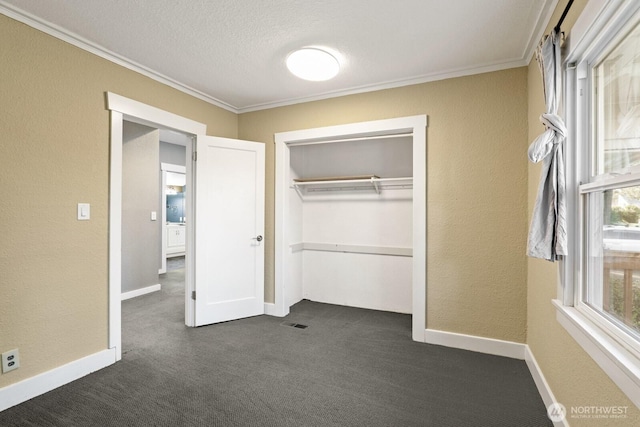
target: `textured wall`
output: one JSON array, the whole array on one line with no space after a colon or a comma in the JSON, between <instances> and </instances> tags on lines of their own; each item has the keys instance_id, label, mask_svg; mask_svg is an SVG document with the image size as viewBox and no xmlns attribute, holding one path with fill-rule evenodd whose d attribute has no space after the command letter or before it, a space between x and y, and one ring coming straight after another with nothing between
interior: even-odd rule
<instances>
[{"instance_id":1,"label":"textured wall","mask_svg":"<svg viewBox=\"0 0 640 427\"><path fill-rule=\"evenodd\" d=\"M236 115L189 96L60 41L0 14L0 192L0 227L2 238L0 250L0 351L20 348L21 368L0 376L0 387L10 384L107 348L108 308L108 197L109 175L109 113L106 109L105 92L110 91L207 124L209 135L237 137L237 119ZM77 202L91 203L91 221L76 221Z\"/></svg>"},{"instance_id":2,"label":"textured wall","mask_svg":"<svg viewBox=\"0 0 640 427\"><path fill-rule=\"evenodd\" d=\"M158 130L130 122L123 122L122 203L122 279L121 283L122 293L159 284L158 270L161 264L161 212L159 156L160 146ZM151 221L150 211L156 211L157 221Z\"/></svg>"},{"instance_id":3,"label":"textured wall","mask_svg":"<svg viewBox=\"0 0 640 427\"><path fill-rule=\"evenodd\" d=\"M428 114L427 145L428 206L427 323L429 328L515 341L524 343L526 332L526 260L524 255L527 199L527 169L525 151L527 132L527 68L520 68L326 100L239 115L239 138L267 142L266 280L265 298L272 301L274 292L274 133L323 126L423 114Z\"/></svg>"},{"instance_id":4,"label":"textured wall","mask_svg":"<svg viewBox=\"0 0 640 427\"><path fill-rule=\"evenodd\" d=\"M569 419L571 426L640 426L640 413L636 407L582 349L556 320L556 312L550 300L557 298L558 269L556 264L530 258L528 262L528 328L527 341L557 400L568 408L572 406L629 406L629 415L628 419ZM529 141L533 141L544 129L537 118L545 110L542 83L537 61L533 60L529 66L528 80L529 118ZM534 204L540 177L540 164L530 164L528 177L529 218ZM573 5L563 25L563 29L567 34L587 2L586 0L576 0ZM561 0L551 20L552 25L556 24L568 0ZM523 146L521 150L524 154L527 147Z\"/></svg>"}]
</instances>

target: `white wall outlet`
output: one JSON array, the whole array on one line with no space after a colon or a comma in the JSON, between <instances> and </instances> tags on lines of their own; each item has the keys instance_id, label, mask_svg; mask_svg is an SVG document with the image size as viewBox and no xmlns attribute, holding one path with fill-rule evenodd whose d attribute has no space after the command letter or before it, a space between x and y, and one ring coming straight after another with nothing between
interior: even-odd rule
<instances>
[{"instance_id":1,"label":"white wall outlet","mask_svg":"<svg viewBox=\"0 0 640 427\"><path fill-rule=\"evenodd\" d=\"M1 354L2 362L2 372L5 373L16 369L20 367L19 358L19 353L18 349L14 349Z\"/></svg>"},{"instance_id":2,"label":"white wall outlet","mask_svg":"<svg viewBox=\"0 0 640 427\"><path fill-rule=\"evenodd\" d=\"M151 221L156 221L157 219L157 212L155 211L151 211Z\"/></svg>"}]
</instances>

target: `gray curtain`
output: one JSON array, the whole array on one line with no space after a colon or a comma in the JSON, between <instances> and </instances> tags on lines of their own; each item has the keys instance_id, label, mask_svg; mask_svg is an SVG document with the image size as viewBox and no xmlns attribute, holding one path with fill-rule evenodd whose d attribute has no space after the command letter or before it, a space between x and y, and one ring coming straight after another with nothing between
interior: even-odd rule
<instances>
[{"instance_id":1,"label":"gray curtain","mask_svg":"<svg viewBox=\"0 0 640 427\"><path fill-rule=\"evenodd\" d=\"M529 160L535 163L542 161L542 172L528 237L528 256L553 261L558 260L560 256L567 254L564 145L566 134L566 128L562 118L557 115L561 85L561 70L560 35L554 29L551 34L546 36L536 51L536 56L543 78L546 112L539 117L546 129L530 146L528 152Z\"/></svg>"}]
</instances>

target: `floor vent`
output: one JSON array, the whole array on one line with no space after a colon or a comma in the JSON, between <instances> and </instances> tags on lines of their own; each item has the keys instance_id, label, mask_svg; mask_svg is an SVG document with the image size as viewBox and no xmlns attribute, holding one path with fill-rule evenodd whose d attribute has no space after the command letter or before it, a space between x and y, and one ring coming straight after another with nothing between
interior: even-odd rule
<instances>
[{"instance_id":1,"label":"floor vent","mask_svg":"<svg viewBox=\"0 0 640 427\"><path fill-rule=\"evenodd\" d=\"M284 326L288 326L300 329L304 329L308 328L308 325L305 325L297 323L287 322L283 322L282 325Z\"/></svg>"}]
</instances>

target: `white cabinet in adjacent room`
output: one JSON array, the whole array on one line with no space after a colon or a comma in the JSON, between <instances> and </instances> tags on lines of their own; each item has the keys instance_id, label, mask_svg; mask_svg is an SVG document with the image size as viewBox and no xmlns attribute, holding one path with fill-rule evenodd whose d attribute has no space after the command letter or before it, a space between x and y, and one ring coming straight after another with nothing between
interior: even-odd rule
<instances>
[{"instance_id":1,"label":"white cabinet in adjacent room","mask_svg":"<svg viewBox=\"0 0 640 427\"><path fill-rule=\"evenodd\" d=\"M183 225L179 225L167 224L166 228L167 240L167 257L177 256L184 255L185 251L186 233L186 227Z\"/></svg>"}]
</instances>

